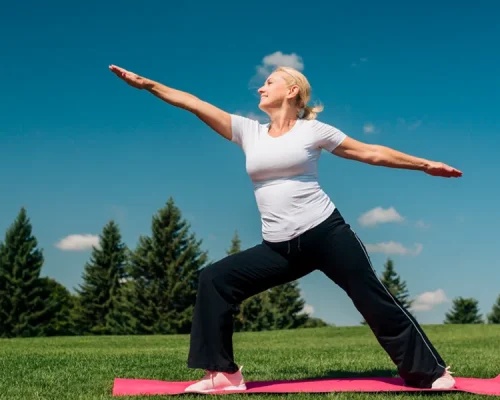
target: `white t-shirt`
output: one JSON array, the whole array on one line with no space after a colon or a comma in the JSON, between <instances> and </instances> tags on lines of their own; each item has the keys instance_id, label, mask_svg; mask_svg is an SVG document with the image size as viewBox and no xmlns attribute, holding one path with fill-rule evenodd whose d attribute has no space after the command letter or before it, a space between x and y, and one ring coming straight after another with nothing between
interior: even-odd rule
<instances>
[{"instance_id":1,"label":"white t-shirt","mask_svg":"<svg viewBox=\"0 0 500 400\"><path fill-rule=\"evenodd\" d=\"M246 170L253 183L256 202L261 215L262 237L269 242L278 242L292 239L324 221L335 209L335 205L321 188L318 182L317 165L322 149L331 152L346 138L346 134L333 126L314 120L298 119L290 131L279 137L273 137L268 134L269 125L241 116L232 114L232 141L240 145L246 155Z\"/></svg>"}]
</instances>

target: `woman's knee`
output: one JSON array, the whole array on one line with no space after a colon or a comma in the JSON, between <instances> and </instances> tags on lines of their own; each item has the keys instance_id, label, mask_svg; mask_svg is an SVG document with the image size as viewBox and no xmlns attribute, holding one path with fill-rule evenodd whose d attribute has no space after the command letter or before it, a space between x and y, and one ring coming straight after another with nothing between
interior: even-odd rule
<instances>
[{"instance_id":1,"label":"woman's knee","mask_svg":"<svg viewBox=\"0 0 500 400\"><path fill-rule=\"evenodd\" d=\"M220 264L221 263L217 262L207 266L200 271L198 281L199 279L199 286L212 285L215 278L216 277L221 274L220 271Z\"/></svg>"},{"instance_id":2,"label":"woman's knee","mask_svg":"<svg viewBox=\"0 0 500 400\"><path fill-rule=\"evenodd\" d=\"M220 261L206 267L200 272L199 277L199 291L203 291L208 289L210 291L215 291L222 297L226 300L229 300L228 296L231 292L230 278L226 270L222 264L224 264Z\"/></svg>"}]
</instances>

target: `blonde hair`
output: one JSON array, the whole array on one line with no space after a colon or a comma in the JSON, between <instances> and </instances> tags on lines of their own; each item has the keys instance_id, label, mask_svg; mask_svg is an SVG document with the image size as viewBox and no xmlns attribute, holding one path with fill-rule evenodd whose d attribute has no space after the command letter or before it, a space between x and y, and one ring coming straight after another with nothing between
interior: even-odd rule
<instances>
[{"instance_id":1,"label":"blonde hair","mask_svg":"<svg viewBox=\"0 0 500 400\"><path fill-rule=\"evenodd\" d=\"M289 86L296 85L299 87L299 92L296 98L296 104L300 109L298 117L308 120L312 120L316 118L318 113L320 113L325 108L321 105L311 106L307 105L311 97L311 87L306 77L300 72L292 67L280 66L275 69L274 72L285 72L284 79ZM299 115L302 111L302 116Z\"/></svg>"}]
</instances>

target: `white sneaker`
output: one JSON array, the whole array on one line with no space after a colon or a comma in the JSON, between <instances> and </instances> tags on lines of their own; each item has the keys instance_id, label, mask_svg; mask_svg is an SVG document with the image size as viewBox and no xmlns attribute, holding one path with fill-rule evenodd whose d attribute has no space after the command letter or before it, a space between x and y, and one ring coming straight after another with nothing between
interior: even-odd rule
<instances>
[{"instance_id":1,"label":"white sneaker","mask_svg":"<svg viewBox=\"0 0 500 400\"><path fill-rule=\"evenodd\" d=\"M432 389L449 389L455 386L455 379L451 376L452 372L448 371L450 367L447 367L443 375L439 378L434 381L432 385Z\"/></svg>"},{"instance_id":2,"label":"white sneaker","mask_svg":"<svg viewBox=\"0 0 500 400\"><path fill-rule=\"evenodd\" d=\"M231 373L212 371L206 371L206 375L199 381L189 386L185 389L185 392L196 393L206 393L218 391L242 391L247 389L241 371L243 367L242 365L237 372Z\"/></svg>"}]
</instances>

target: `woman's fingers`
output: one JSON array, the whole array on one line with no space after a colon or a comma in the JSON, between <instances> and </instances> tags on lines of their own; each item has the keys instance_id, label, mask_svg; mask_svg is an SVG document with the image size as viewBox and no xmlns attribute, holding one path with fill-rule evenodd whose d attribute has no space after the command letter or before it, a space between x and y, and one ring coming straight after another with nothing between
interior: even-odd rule
<instances>
[{"instance_id":1,"label":"woman's fingers","mask_svg":"<svg viewBox=\"0 0 500 400\"><path fill-rule=\"evenodd\" d=\"M114 73L128 84L136 88L142 89L144 85L144 79L136 74L126 70L123 68L114 65L110 65L109 68Z\"/></svg>"}]
</instances>

